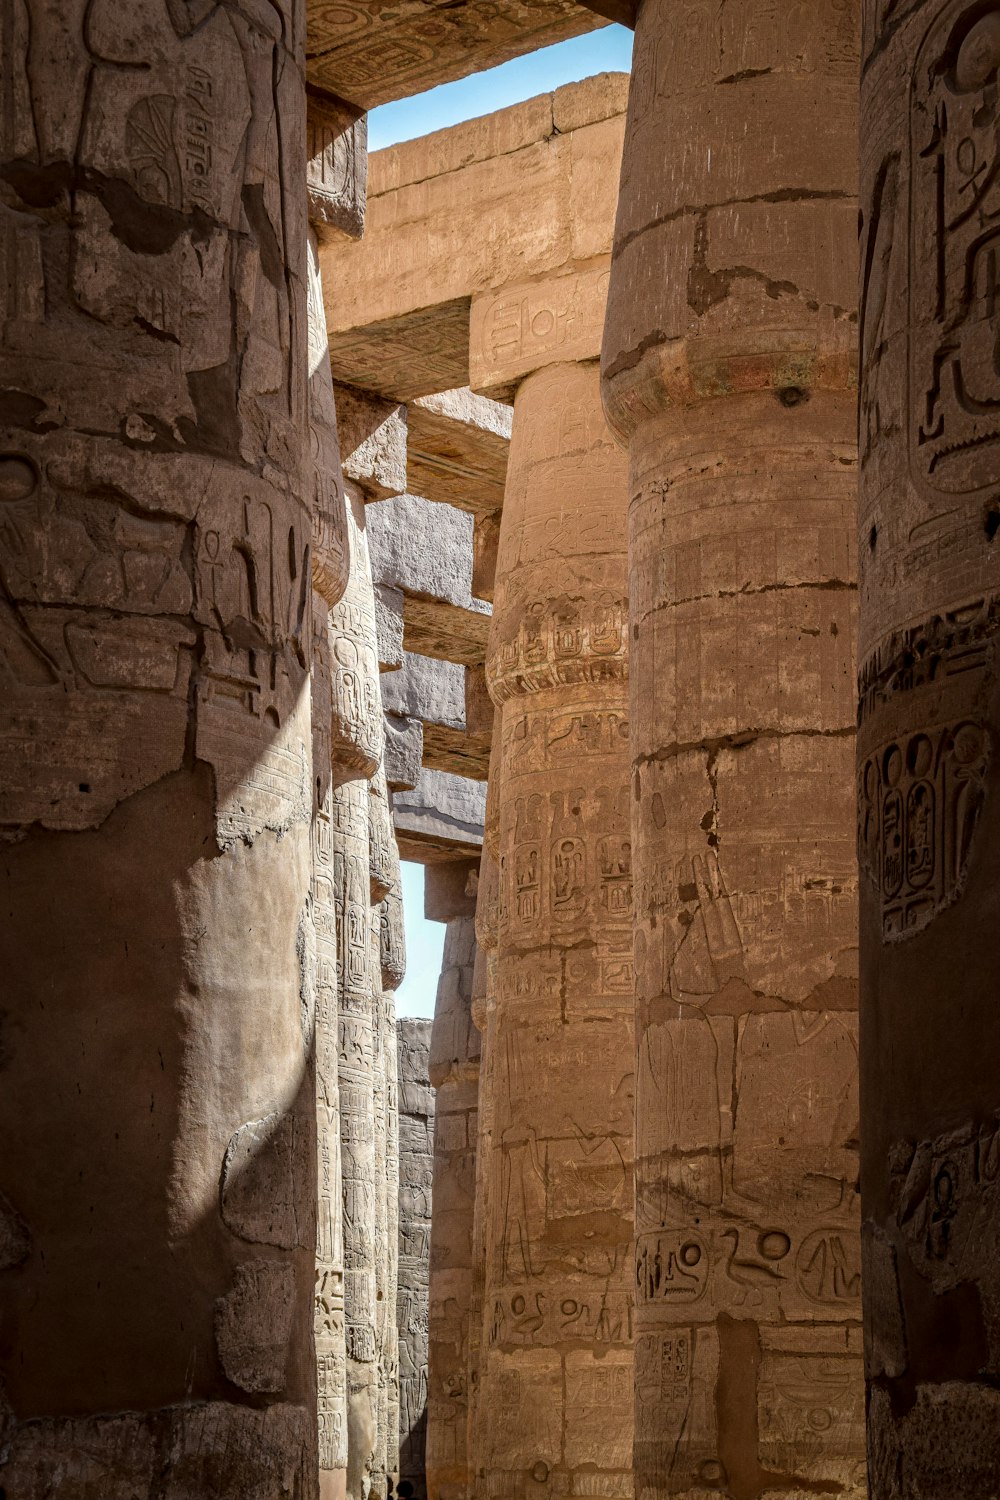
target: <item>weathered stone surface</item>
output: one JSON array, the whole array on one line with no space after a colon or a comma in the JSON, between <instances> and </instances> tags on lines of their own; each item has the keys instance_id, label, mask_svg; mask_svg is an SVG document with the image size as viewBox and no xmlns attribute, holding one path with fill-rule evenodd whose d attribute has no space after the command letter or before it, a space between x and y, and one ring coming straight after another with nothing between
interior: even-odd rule
<instances>
[{"instance_id":1,"label":"weathered stone surface","mask_svg":"<svg viewBox=\"0 0 1000 1500\"><path fill-rule=\"evenodd\" d=\"M476 945L473 915L461 915L448 920L431 1040L428 1074L437 1091L434 1149L434 1218L430 1265L430 1385L428 1402L434 1437L428 1441L428 1471L432 1494L441 1497L465 1493L468 1466L466 1434L472 1263L472 1235L475 1194L479 1057L479 1035L471 1019L472 980Z\"/></svg>"},{"instance_id":2,"label":"weathered stone surface","mask_svg":"<svg viewBox=\"0 0 1000 1500\"><path fill-rule=\"evenodd\" d=\"M501 291L487 291L473 298L470 315L469 382L476 390L500 401L512 400L519 379L545 364L598 359L601 352L610 270L610 255L601 255L596 262L581 269L571 268L541 279L535 278L505 286Z\"/></svg>"},{"instance_id":3,"label":"weathered stone surface","mask_svg":"<svg viewBox=\"0 0 1000 1500\"><path fill-rule=\"evenodd\" d=\"M375 586L374 597L379 672L396 671L403 665L404 597L401 590L380 584Z\"/></svg>"},{"instance_id":4,"label":"weathered stone surface","mask_svg":"<svg viewBox=\"0 0 1000 1500\"><path fill-rule=\"evenodd\" d=\"M353 238L361 238L364 228L367 175L367 120L329 96L313 91L307 96L307 185L310 221L320 238L339 231Z\"/></svg>"},{"instance_id":5,"label":"weathered stone surface","mask_svg":"<svg viewBox=\"0 0 1000 1500\"><path fill-rule=\"evenodd\" d=\"M9 1440L0 1470L9 1496L58 1495L61 1500L134 1500L135 1494L161 1494L164 1500L192 1500L209 1486L215 1494L239 1496L241 1500L305 1500L315 1495L314 1460L309 1450L310 1418L304 1407L280 1402L257 1410L219 1401L210 1403L187 1403L153 1412L129 1412L87 1417L38 1419L24 1423Z\"/></svg>"},{"instance_id":6,"label":"weathered stone surface","mask_svg":"<svg viewBox=\"0 0 1000 1500\"><path fill-rule=\"evenodd\" d=\"M347 1394L347 1493L351 1500L363 1500L371 1480L378 1428L378 1353L376 1341L376 1236L374 968L369 857L368 783L357 779L335 788L332 798L338 952L337 972L339 1053L338 1068L343 1198L344 1270Z\"/></svg>"},{"instance_id":7,"label":"weathered stone surface","mask_svg":"<svg viewBox=\"0 0 1000 1500\"><path fill-rule=\"evenodd\" d=\"M366 518L375 582L403 593L404 642L408 651L454 663L477 664L484 660L490 605L471 594L473 559L473 516L449 504L432 502L406 494L369 505ZM427 722L443 723L428 701ZM385 685L389 696L403 692L401 685Z\"/></svg>"},{"instance_id":8,"label":"weathered stone surface","mask_svg":"<svg viewBox=\"0 0 1000 1500\"><path fill-rule=\"evenodd\" d=\"M329 89L367 109L435 87L607 23L602 8L586 9L570 0L545 0L541 3L513 0L491 5L480 0L456 10L435 0L409 0L389 6L382 0L363 0L350 6L329 4L327 0L309 0L308 74L310 82Z\"/></svg>"},{"instance_id":9,"label":"weathered stone surface","mask_svg":"<svg viewBox=\"0 0 1000 1500\"><path fill-rule=\"evenodd\" d=\"M302 1019L312 803L309 612L313 498L304 461L307 405L304 16L298 5L186 7L139 0L128 6L5 6L3 18L0 466L0 796L4 1039L0 1118L3 1192L30 1233L30 1254L8 1222L0 1298L5 1431L0 1484L10 1497L223 1494L314 1496L307 1460L316 1379L308 1336L312 1293L311 1223L292 1249L270 1243L259 1259L220 1215L219 1187L226 1148L243 1123L292 1114L308 1148L288 1161L312 1166L313 1108ZM228 1378L215 1350L215 1310L246 1263L281 1282L282 1296L227 1302L225 1341L229 1351L282 1348L282 1407L266 1413ZM286 1184L285 1204L309 1196L306 1182ZM262 1206L243 1199L243 1223L258 1222ZM286 1341L289 1317L303 1337Z\"/></svg>"},{"instance_id":10,"label":"weathered stone surface","mask_svg":"<svg viewBox=\"0 0 1000 1500\"><path fill-rule=\"evenodd\" d=\"M487 677L500 714L500 758L492 794L499 798L499 898L495 1017L489 1038L492 1132L483 1169L488 1213L479 1399L470 1462L490 1487L541 1477L569 1492L579 1471L595 1474L607 1495L630 1495L632 1236L632 895L627 724L626 466L603 421L597 366L555 365L529 376L517 393Z\"/></svg>"},{"instance_id":11,"label":"weathered stone surface","mask_svg":"<svg viewBox=\"0 0 1000 1500\"><path fill-rule=\"evenodd\" d=\"M293 1321L295 1288L292 1268L285 1263L257 1260L236 1265L231 1290L216 1303L215 1338L220 1362L228 1380L249 1393L279 1393L283 1391Z\"/></svg>"},{"instance_id":12,"label":"weathered stone surface","mask_svg":"<svg viewBox=\"0 0 1000 1500\"><path fill-rule=\"evenodd\" d=\"M407 487L411 493L478 513L496 512L502 505L512 418L511 408L463 388L419 398L410 403L408 412Z\"/></svg>"},{"instance_id":13,"label":"weathered stone surface","mask_svg":"<svg viewBox=\"0 0 1000 1500\"><path fill-rule=\"evenodd\" d=\"M1000 1255L995 1216L998 1127L997 1031L990 1001L997 964L997 728L1000 718L996 673L1000 594L997 565L995 312L990 289L995 137L989 126L1000 54L996 13L954 1L911 6L898 20L879 6L863 4L861 123L860 627L857 785L861 904L861 1128L871 1483L873 1496L987 1494L997 1486L1000 1445L993 1392L983 1381L1000 1359Z\"/></svg>"},{"instance_id":14,"label":"weathered stone surface","mask_svg":"<svg viewBox=\"0 0 1000 1500\"><path fill-rule=\"evenodd\" d=\"M436 1100L428 1084L428 1059L431 1029L430 1021L408 1019L397 1022L400 1148L398 1198L399 1210L399 1277L396 1306L399 1337L400 1386L399 1463L400 1496L422 1500L426 1493L425 1460L428 1350L428 1283L431 1237L432 1181Z\"/></svg>"},{"instance_id":15,"label":"weathered stone surface","mask_svg":"<svg viewBox=\"0 0 1000 1500\"><path fill-rule=\"evenodd\" d=\"M379 683L379 663L375 605L366 528L366 508L358 486L349 482L346 487L350 573L345 593L329 612L332 720L331 749L334 783L372 777L379 766L384 748L384 732Z\"/></svg>"},{"instance_id":16,"label":"weathered stone surface","mask_svg":"<svg viewBox=\"0 0 1000 1500\"><path fill-rule=\"evenodd\" d=\"M473 598L471 590L473 516L450 504L434 503L415 495L407 494L382 500L367 507L367 521L374 581L402 590L405 595L424 595L467 611L489 615L489 606Z\"/></svg>"},{"instance_id":17,"label":"weathered stone surface","mask_svg":"<svg viewBox=\"0 0 1000 1500\"><path fill-rule=\"evenodd\" d=\"M474 596L493 602L495 581L500 531L500 520L499 511L488 514L479 514L475 517L473 541L473 565L471 587Z\"/></svg>"},{"instance_id":18,"label":"weathered stone surface","mask_svg":"<svg viewBox=\"0 0 1000 1500\"><path fill-rule=\"evenodd\" d=\"M19 1264L27 1258L31 1250L31 1237L29 1229L8 1199L0 1192L0 1270L6 1270Z\"/></svg>"},{"instance_id":19,"label":"weathered stone surface","mask_svg":"<svg viewBox=\"0 0 1000 1500\"><path fill-rule=\"evenodd\" d=\"M420 655L407 651L401 669L383 681L383 701L387 714L416 717L422 721L423 763L428 768L486 780L492 725L485 732L471 733L467 729L465 679L469 669L459 664Z\"/></svg>"},{"instance_id":20,"label":"weathered stone surface","mask_svg":"<svg viewBox=\"0 0 1000 1500\"><path fill-rule=\"evenodd\" d=\"M439 863L428 866L424 873L424 918L431 921L448 922L460 917L474 917L476 911L479 859L465 859L446 863Z\"/></svg>"},{"instance_id":21,"label":"weathered stone surface","mask_svg":"<svg viewBox=\"0 0 1000 1500\"><path fill-rule=\"evenodd\" d=\"M247 1242L274 1245L284 1249L310 1246L315 1213L309 1194L308 1155L312 1148L313 1133L290 1114L275 1112L264 1118L246 1123L232 1136L223 1161L221 1187L221 1216L229 1229Z\"/></svg>"},{"instance_id":22,"label":"weathered stone surface","mask_svg":"<svg viewBox=\"0 0 1000 1500\"><path fill-rule=\"evenodd\" d=\"M691 6L686 27L666 0L646 0L639 18L603 357L605 407L630 451L630 645L636 992L635 1484L637 1500L715 1491L778 1496L864 1493L863 1393L860 1380L855 867L853 848L854 418L855 6L829 2L773 26L756 4ZM770 144L766 151L743 149L748 119Z\"/></svg>"},{"instance_id":23,"label":"weathered stone surface","mask_svg":"<svg viewBox=\"0 0 1000 1500\"><path fill-rule=\"evenodd\" d=\"M420 780L423 749L423 727L420 720L387 713L384 720L385 740L384 765L388 787L393 793L411 791L416 788Z\"/></svg>"},{"instance_id":24,"label":"weathered stone surface","mask_svg":"<svg viewBox=\"0 0 1000 1500\"><path fill-rule=\"evenodd\" d=\"M345 476L357 484L367 500L380 499L404 492L406 488L407 422L406 408L393 401L382 400L368 391L336 382L334 388L342 463Z\"/></svg>"},{"instance_id":25,"label":"weathered stone surface","mask_svg":"<svg viewBox=\"0 0 1000 1500\"><path fill-rule=\"evenodd\" d=\"M447 773L423 768L415 790L394 795L394 824L402 858L424 863L455 859L478 851L482 843L486 799L485 783Z\"/></svg>"},{"instance_id":26,"label":"weathered stone surface","mask_svg":"<svg viewBox=\"0 0 1000 1500\"><path fill-rule=\"evenodd\" d=\"M335 370L339 379L375 396L388 395L393 402L407 401L468 383L468 330L470 297L462 296L426 309L419 309L352 329L337 329L335 336Z\"/></svg>"},{"instance_id":27,"label":"weathered stone surface","mask_svg":"<svg viewBox=\"0 0 1000 1500\"><path fill-rule=\"evenodd\" d=\"M315 1238L315 1276L313 1322L317 1384L316 1419L320 1500L345 1494L347 1459L347 1392L344 1290L343 1189L340 1141L339 1046L337 978L338 943L332 749L334 640L330 624L330 609L338 605L351 581L348 506L340 464L336 414L323 315L315 237L311 231L308 292L310 445L314 482L312 659L313 817L311 835L311 921L302 926L307 974L302 996L303 1034L313 1038L311 1065L316 1117Z\"/></svg>"},{"instance_id":28,"label":"weathered stone surface","mask_svg":"<svg viewBox=\"0 0 1000 1500\"><path fill-rule=\"evenodd\" d=\"M472 355L480 384L504 391L530 368L523 360L540 352L545 362L597 356L624 124L625 75L604 75L415 142L372 155L364 245L343 242L323 248L324 275L336 278L338 295L326 297L333 363L337 377L402 400L470 384L469 306L477 297ZM554 281L557 304L542 298L529 278ZM584 315L593 333L578 334Z\"/></svg>"}]
</instances>

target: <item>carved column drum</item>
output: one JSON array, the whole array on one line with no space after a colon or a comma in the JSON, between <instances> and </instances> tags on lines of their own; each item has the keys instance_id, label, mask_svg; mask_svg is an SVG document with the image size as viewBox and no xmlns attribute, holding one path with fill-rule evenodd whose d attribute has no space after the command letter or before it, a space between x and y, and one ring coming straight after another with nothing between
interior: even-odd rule
<instances>
[{"instance_id":1,"label":"carved column drum","mask_svg":"<svg viewBox=\"0 0 1000 1500\"><path fill-rule=\"evenodd\" d=\"M629 451L630 676L636 939L636 1500L725 1492L777 1500L812 1490L861 1498L865 1491L859 1278L856 869L853 842L855 555L855 306L857 9L852 0L814 0L811 4L646 0L639 13L602 365L605 410Z\"/></svg>"}]
</instances>

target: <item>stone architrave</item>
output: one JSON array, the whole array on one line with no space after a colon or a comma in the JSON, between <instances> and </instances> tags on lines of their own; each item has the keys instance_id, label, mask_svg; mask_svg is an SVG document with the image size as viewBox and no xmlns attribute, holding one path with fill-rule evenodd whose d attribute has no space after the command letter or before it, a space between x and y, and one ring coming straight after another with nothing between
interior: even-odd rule
<instances>
[{"instance_id":1,"label":"stone architrave","mask_svg":"<svg viewBox=\"0 0 1000 1500\"><path fill-rule=\"evenodd\" d=\"M943 0L909 6L898 18L886 4L863 4L861 112L861 442L858 790L861 932L862 1287L865 1306L870 1494L876 1500L915 1495L941 1500L1000 1492L1000 1277L998 1155L1000 1148L1000 1044L994 1006L1000 950L998 908L1000 841L990 833L1000 815L996 746L1000 712L996 670L1000 625L998 452L1000 388L996 358L996 100L1000 62L1000 18L994 8Z\"/></svg>"},{"instance_id":2,"label":"stone architrave","mask_svg":"<svg viewBox=\"0 0 1000 1500\"><path fill-rule=\"evenodd\" d=\"M472 1462L485 1493L519 1495L530 1482L568 1492L579 1481L614 1497L631 1495L632 1105L632 893L630 859L627 695L626 466L604 422L597 365L553 364L524 378L517 390L487 673L491 694L500 711L500 753L496 787L499 816L499 903L495 1023L491 1037L492 1137L483 1171L489 1212L479 1396Z\"/></svg>"},{"instance_id":3,"label":"stone architrave","mask_svg":"<svg viewBox=\"0 0 1000 1500\"><path fill-rule=\"evenodd\" d=\"M279 1491L313 1497L315 1374L312 1347L315 1113L301 1005L308 988L311 768L309 543L313 516L303 463L307 428L303 54L305 6L190 6L138 0L127 6L4 6L0 156L5 177L0 222L0 818L5 1038L0 1123L2 1489L25 1500L67 1490L117 1496L169 1491L268 1500Z\"/></svg>"},{"instance_id":4,"label":"stone architrave","mask_svg":"<svg viewBox=\"0 0 1000 1500\"><path fill-rule=\"evenodd\" d=\"M344 1310L343 1197L340 1146L340 1104L338 1071L337 948L330 730L331 724L331 644L328 613L343 596L349 577L346 511L315 238L310 230L308 272L309 360L309 409L314 512L312 546L313 618L312 685L314 796L312 835L312 911L315 946L313 1032L317 1127L317 1216L314 1332L316 1352L318 1444L320 1500L335 1500L344 1494L347 1459L347 1400Z\"/></svg>"},{"instance_id":5,"label":"stone architrave","mask_svg":"<svg viewBox=\"0 0 1000 1500\"><path fill-rule=\"evenodd\" d=\"M603 356L604 405L631 458L629 537L636 988L636 1500L722 1491L771 1500L812 1492L865 1495L857 1182L856 875L853 846L854 665L855 303L857 5L847 0L776 10L770 3L646 0L639 15Z\"/></svg>"},{"instance_id":6,"label":"stone architrave","mask_svg":"<svg viewBox=\"0 0 1000 1500\"><path fill-rule=\"evenodd\" d=\"M400 1451L398 1495L404 1500L426 1500L425 1445L427 1426L428 1345L428 1282L430 1255L435 1096L428 1077L432 1022L405 1018L397 1022L399 1123L399 1274L396 1303L399 1344L400 1393Z\"/></svg>"},{"instance_id":7,"label":"stone architrave","mask_svg":"<svg viewBox=\"0 0 1000 1500\"><path fill-rule=\"evenodd\" d=\"M475 1198L480 1038L471 1016L472 984L476 953L475 918L466 914L448 920L434 1015L428 1078L436 1091L434 1158L434 1225L429 1273L430 1319L428 1329L429 1360L433 1373L433 1418L427 1417L428 1432L433 1419L433 1437L428 1439L427 1488L435 1500L465 1500L469 1481L466 1444L473 1222Z\"/></svg>"}]
</instances>

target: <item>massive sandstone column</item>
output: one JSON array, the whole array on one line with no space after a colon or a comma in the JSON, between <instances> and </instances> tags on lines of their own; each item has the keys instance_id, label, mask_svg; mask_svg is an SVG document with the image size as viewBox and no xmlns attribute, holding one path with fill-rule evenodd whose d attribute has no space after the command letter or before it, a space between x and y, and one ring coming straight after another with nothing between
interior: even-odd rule
<instances>
[{"instance_id":1,"label":"massive sandstone column","mask_svg":"<svg viewBox=\"0 0 1000 1500\"><path fill-rule=\"evenodd\" d=\"M346 513L315 236L310 229L308 270L309 402L313 494L312 563L313 599L312 706L313 722L312 928L315 942L313 1031L317 1129L317 1219L314 1329L317 1373L318 1461L321 1500L338 1500L344 1493L347 1460L346 1383L343 1273L343 1217L338 1060L337 947L331 752L332 680L329 610L340 601L350 578Z\"/></svg>"},{"instance_id":2,"label":"massive sandstone column","mask_svg":"<svg viewBox=\"0 0 1000 1500\"><path fill-rule=\"evenodd\" d=\"M471 1017L472 980L476 956L475 918L459 914L448 921L436 999L428 1074L436 1093L434 1152L434 1211L429 1278L430 1318L428 1342L433 1378L433 1434L429 1410L427 1486L434 1500L465 1500L469 1477L467 1467L467 1405L472 1263L472 1236L476 1178L476 1149L480 1039Z\"/></svg>"},{"instance_id":3,"label":"massive sandstone column","mask_svg":"<svg viewBox=\"0 0 1000 1500\"><path fill-rule=\"evenodd\" d=\"M347 1494L350 1500L366 1500L374 1465L378 1416L375 1122L375 962L372 951L372 896L368 782L380 766L384 737L379 691L374 599L364 523L364 501L356 485L348 483L346 512L350 569L346 592L330 613L333 808L334 889L337 921L338 1057L343 1205L345 1327L347 1372Z\"/></svg>"},{"instance_id":4,"label":"massive sandstone column","mask_svg":"<svg viewBox=\"0 0 1000 1500\"><path fill-rule=\"evenodd\" d=\"M386 1476L391 1487L399 1473L399 1374L396 1314L398 1270L398 1226L399 1152L395 992L405 976L405 936L403 924L400 864L384 770L380 769L371 782L369 808L370 854L373 908L373 957L377 978L374 988L373 1026L376 1034L376 1125L377 1259L376 1263L377 1341L379 1356L379 1432L375 1477Z\"/></svg>"},{"instance_id":5,"label":"massive sandstone column","mask_svg":"<svg viewBox=\"0 0 1000 1500\"><path fill-rule=\"evenodd\" d=\"M487 670L491 694L502 710L498 783L500 891L493 1085L493 1135L484 1169L490 1216L476 1456L478 1494L522 1494L526 1484L564 1492L581 1481L610 1496L631 1493L632 981L626 655L625 466L604 423L596 364L555 364L527 376L517 391Z\"/></svg>"},{"instance_id":6,"label":"massive sandstone column","mask_svg":"<svg viewBox=\"0 0 1000 1500\"><path fill-rule=\"evenodd\" d=\"M853 707L855 396L851 365L854 337L856 7L851 0L818 0L810 5L644 0L638 24L603 360L605 408L630 452L630 650L636 901L636 1489L638 1500L719 1490L751 1500L814 1492L864 1495L857 1196L856 885L853 845Z\"/></svg>"},{"instance_id":7,"label":"massive sandstone column","mask_svg":"<svg viewBox=\"0 0 1000 1500\"><path fill-rule=\"evenodd\" d=\"M2 24L0 279L0 821L5 832L0 960L5 977L0 1186L0 1428L4 1432L0 1484L9 1496L178 1492L252 1498L314 1495L313 1295L315 1110L299 994L307 992L311 812L309 495L303 474L306 394L303 6L186 6L143 0L126 7L98 2L87 6L5 5Z\"/></svg>"},{"instance_id":8,"label":"massive sandstone column","mask_svg":"<svg viewBox=\"0 0 1000 1500\"><path fill-rule=\"evenodd\" d=\"M862 152L860 622L858 782L861 878L862 1198L871 1493L875 1500L948 1500L1000 1492L1000 1042L995 1007L1000 951L1000 891L996 738L1000 715L996 670L1000 613L998 450L996 110L1000 62L1000 19L994 7L938 2L908 6L901 17L883 3L864 6L861 111Z\"/></svg>"},{"instance_id":9,"label":"massive sandstone column","mask_svg":"<svg viewBox=\"0 0 1000 1500\"><path fill-rule=\"evenodd\" d=\"M473 978L471 1017L480 1034L480 1067L478 1087L475 1194L472 1230L467 1379L466 1391L467 1469L471 1483L475 1478L474 1459L480 1422L483 1319L487 1258L487 1235L491 1221L487 1196L488 1178L484 1167L492 1155L493 1120L495 1109L493 1034L495 1029L499 878L496 856L499 848L499 832L491 804L496 800L488 795L476 905L475 926L477 946ZM499 745L496 714L494 716L494 745Z\"/></svg>"}]
</instances>

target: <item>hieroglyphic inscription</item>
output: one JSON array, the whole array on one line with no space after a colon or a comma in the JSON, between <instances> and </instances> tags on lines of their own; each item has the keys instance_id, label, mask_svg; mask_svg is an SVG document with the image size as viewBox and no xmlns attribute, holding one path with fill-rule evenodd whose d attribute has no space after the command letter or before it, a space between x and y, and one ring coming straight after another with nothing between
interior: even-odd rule
<instances>
[{"instance_id":1,"label":"hieroglyphic inscription","mask_svg":"<svg viewBox=\"0 0 1000 1500\"><path fill-rule=\"evenodd\" d=\"M960 893L981 804L989 741L982 725L966 721L886 745L865 760L859 771L858 804L858 861L880 893L883 936L890 939L909 936L918 931Z\"/></svg>"},{"instance_id":2,"label":"hieroglyphic inscription","mask_svg":"<svg viewBox=\"0 0 1000 1500\"><path fill-rule=\"evenodd\" d=\"M996 83L1000 57L1000 23L992 11L952 0L938 8L917 54L911 80L909 158L910 207L909 272L910 457L913 480L922 489L943 497L995 492L996 457L1000 440L1000 380L996 353L1000 257L1000 202Z\"/></svg>"}]
</instances>

